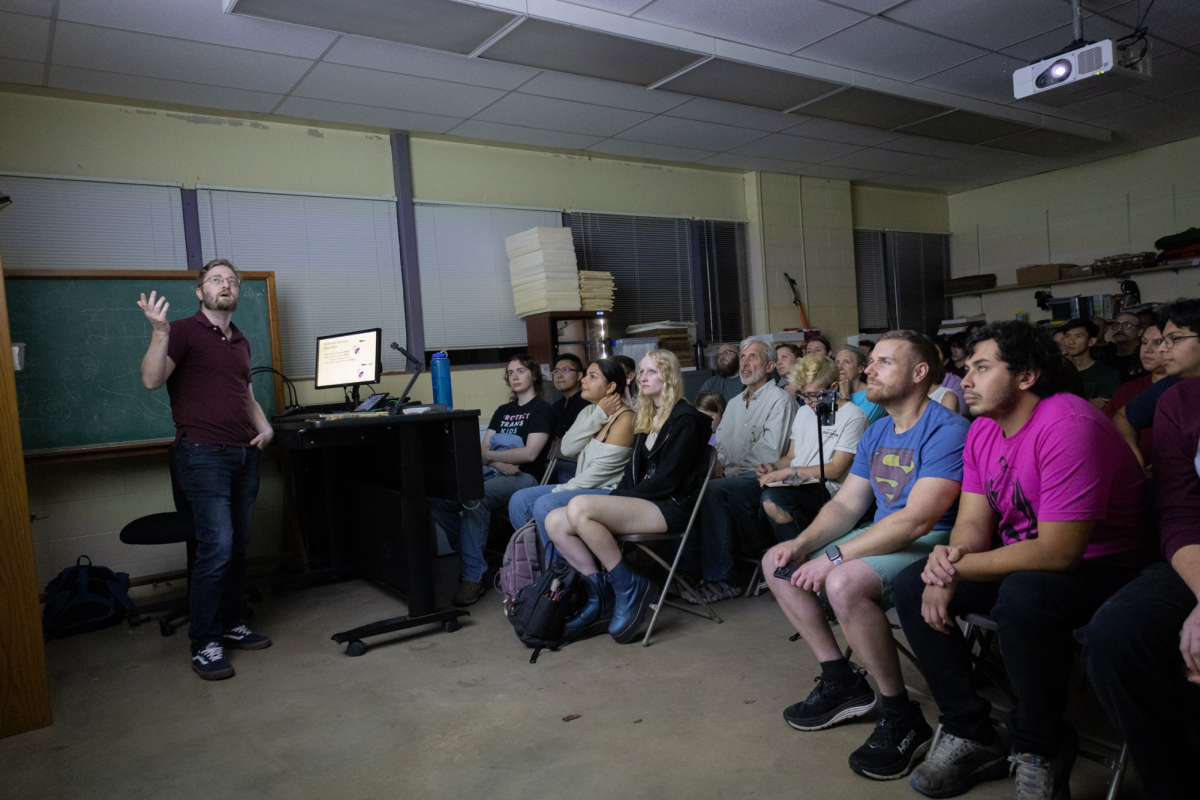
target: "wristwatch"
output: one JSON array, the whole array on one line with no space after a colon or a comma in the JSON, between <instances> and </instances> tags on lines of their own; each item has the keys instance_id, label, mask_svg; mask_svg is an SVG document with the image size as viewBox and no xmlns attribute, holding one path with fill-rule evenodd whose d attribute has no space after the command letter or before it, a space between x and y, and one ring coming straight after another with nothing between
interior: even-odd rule
<instances>
[{"instance_id":1,"label":"wristwatch","mask_svg":"<svg viewBox=\"0 0 1200 800\"><path fill-rule=\"evenodd\" d=\"M828 559L836 565L841 565L843 562L843 558L839 548L837 545L830 545L825 552Z\"/></svg>"}]
</instances>

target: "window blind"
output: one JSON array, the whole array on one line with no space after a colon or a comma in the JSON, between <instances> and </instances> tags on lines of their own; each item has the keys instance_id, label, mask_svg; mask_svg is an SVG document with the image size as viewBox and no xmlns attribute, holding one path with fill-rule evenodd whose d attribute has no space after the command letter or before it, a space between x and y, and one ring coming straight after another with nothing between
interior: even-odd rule
<instances>
[{"instance_id":1,"label":"window blind","mask_svg":"<svg viewBox=\"0 0 1200 800\"><path fill-rule=\"evenodd\" d=\"M618 334L628 326L664 320L694 321L690 270L690 221L682 219L576 212L571 212L571 227L580 269L608 271L613 274L615 287L614 308L610 317L612 330Z\"/></svg>"},{"instance_id":2,"label":"window blind","mask_svg":"<svg viewBox=\"0 0 1200 800\"><path fill-rule=\"evenodd\" d=\"M908 329L933 334L949 311L945 288L949 267L949 235L937 234L866 230L855 230L855 261L860 330L867 332L881 332L894 329Z\"/></svg>"},{"instance_id":3,"label":"window blind","mask_svg":"<svg viewBox=\"0 0 1200 800\"><path fill-rule=\"evenodd\" d=\"M11 196L13 204L0 215L0 240L6 269L133 269L156 270L187 268L180 191L178 185L51 177L39 177L0 173L0 192Z\"/></svg>"},{"instance_id":4,"label":"window blind","mask_svg":"<svg viewBox=\"0 0 1200 800\"><path fill-rule=\"evenodd\" d=\"M532 209L519 209L421 202L414 206L417 230L417 243L426 347L428 351L522 346L527 343L525 321L516 316L505 238L534 227L562 227L561 212Z\"/></svg>"},{"instance_id":5,"label":"window blind","mask_svg":"<svg viewBox=\"0 0 1200 800\"><path fill-rule=\"evenodd\" d=\"M384 371L403 372L405 358L386 345L393 340L406 344L401 268L394 199L247 191L197 187L203 259L226 258L244 271L275 271L283 370L292 378L311 378L315 373L316 338L320 336L377 327L382 328Z\"/></svg>"},{"instance_id":6,"label":"window blind","mask_svg":"<svg viewBox=\"0 0 1200 800\"><path fill-rule=\"evenodd\" d=\"M740 341L746 337L748 313L748 294L746 290L747 238L747 223L718 221L700 221L696 223L700 228L701 291L707 328L705 341L712 343Z\"/></svg>"},{"instance_id":7,"label":"window blind","mask_svg":"<svg viewBox=\"0 0 1200 800\"><path fill-rule=\"evenodd\" d=\"M884 231L854 229L854 242L857 302L859 321L859 329L864 332L883 332L894 327L890 321L885 262L885 241Z\"/></svg>"}]
</instances>

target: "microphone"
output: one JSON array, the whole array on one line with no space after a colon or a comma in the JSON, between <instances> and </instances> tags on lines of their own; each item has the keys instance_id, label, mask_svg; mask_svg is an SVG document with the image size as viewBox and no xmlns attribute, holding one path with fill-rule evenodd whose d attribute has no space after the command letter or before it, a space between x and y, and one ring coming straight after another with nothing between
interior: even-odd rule
<instances>
[{"instance_id":1,"label":"microphone","mask_svg":"<svg viewBox=\"0 0 1200 800\"><path fill-rule=\"evenodd\" d=\"M401 352L412 364L416 365L417 370L420 371L423 369L423 361L417 358L405 348L400 346L397 342L393 341L390 345L391 349Z\"/></svg>"}]
</instances>

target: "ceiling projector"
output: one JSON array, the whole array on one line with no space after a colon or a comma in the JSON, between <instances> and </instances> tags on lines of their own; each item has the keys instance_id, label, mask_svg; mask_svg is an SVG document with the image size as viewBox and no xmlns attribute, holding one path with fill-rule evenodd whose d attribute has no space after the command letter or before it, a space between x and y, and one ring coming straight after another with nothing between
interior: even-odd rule
<instances>
[{"instance_id":1,"label":"ceiling projector","mask_svg":"<svg viewBox=\"0 0 1200 800\"><path fill-rule=\"evenodd\" d=\"M1110 38L1099 42L1085 44L1044 59L1013 72L1013 91L1016 99L1028 98L1033 102L1060 107L1111 91L1118 90L1149 80L1151 76L1149 55L1144 52L1140 55L1126 55L1127 51L1116 47Z\"/></svg>"}]
</instances>

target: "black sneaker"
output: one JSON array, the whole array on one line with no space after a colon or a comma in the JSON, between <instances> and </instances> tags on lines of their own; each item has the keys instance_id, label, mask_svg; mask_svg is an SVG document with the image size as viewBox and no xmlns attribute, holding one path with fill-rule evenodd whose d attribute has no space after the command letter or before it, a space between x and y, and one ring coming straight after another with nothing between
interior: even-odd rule
<instances>
[{"instance_id":1,"label":"black sneaker","mask_svg":"<svg viewBox=\"0 0 1200 800\"><path fill-rule=\"evenodd\" d=\"M793 728L804 731L813 731L825 729L839 722L861 716L869 712L876 705L876 696L867 681L864 673L855 673L855 682L848 687L841 687L821 676L815 679L817 685L805 701L789 706L784 712L785 721Z\"/></svg>"},{"instance_id":2,"label":"black sneaker","mask_svg":"<svg viewBox=\"0 0 1200 800\"><path fill-rule=\"evenodd\" d=\"M917 703L912 702L910 711L901 715L881 713L873 732L865 744L850 755L849 766L855 773L877 780L894 780L909 774L918 761L929 749L933 734L932 729L925 720Z\"/></svg>"},{"instance_id":3,"label":"black sneaker","mask_svg":"<svg viewBox=\"0 0 1200 800\"><path fill-rule=\"evenodd\" d=\"M248 650L259 650L272 646L270 637L252 632L244 623L223 633L223 640L225 645L233 649Z\"/></svg>"},{"instance_id":4,"label":"black sneaker","mask_svg":"<svg viewBox=\"0 0 1200 800\"><path fill-rule=\"evenodd\" d=\"M193 670L203 679L212 681L233 677L235 673L231 664L225 657L221 642L214 641L208 643L192 654L191 658Z\"/></svg>"},{"instance_id":5,"label":"black sneaker","mask_svg":"<svg viewBox=\"0 0 1200 800\"><path fill-rule=\"evenodd\" d=\"M460 581L452 600L452 605L456 607L463 607L471 605L478 601L484 592L484 587L480 582Z\"/></svg>"}]
</instances>

